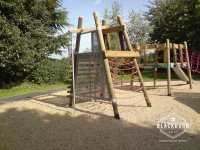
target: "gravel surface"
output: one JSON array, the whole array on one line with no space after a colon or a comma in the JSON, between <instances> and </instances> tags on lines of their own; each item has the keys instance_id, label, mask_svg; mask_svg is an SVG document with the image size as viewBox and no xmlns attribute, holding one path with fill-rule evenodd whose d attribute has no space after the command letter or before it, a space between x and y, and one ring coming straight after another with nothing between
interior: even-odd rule
<instances>
[{"instance_id":1,"label":"gravel surface","mask_svg":"<svg viewBox=\"0 0 200 150\"><path fill-rule=\"evenodd\" d=\"M172 96L167 96L167 91L166 80L161 82L157 82L157 88L153 87L153 82L145 82L149 98L152 104L152 107L147 107L145 101L142 97L138 96L132 100L122 99L123 97L118 89L118 104L122 105L125 104L127 105L134 104L127 107L119 106L120 120L114 118L112 106L108 102L96 101L79 97L76 98L76 114L74 114L74 108L68 106L67 94L66 90L54 91L47 93L25 96L24 99L17 99L12 97L5 99L0 99L0 150L7 150L71 150L75 149L80 150L84 149L99 150L107 149L108 150L141 150L177 150L181 149L186 150L200 150L200 81L195 81L193 85L193 89L189 89L189 85L184 83L183 81L172 81ZM185 119L189 125L189 129L184 133L173 140L169 137L160 132L157 126L161 119L171 113L175 113ZM127 93L126 96L129 97L132 95ZM142 92L138 91L139 95Z\"/></svg>"}]
</instances>

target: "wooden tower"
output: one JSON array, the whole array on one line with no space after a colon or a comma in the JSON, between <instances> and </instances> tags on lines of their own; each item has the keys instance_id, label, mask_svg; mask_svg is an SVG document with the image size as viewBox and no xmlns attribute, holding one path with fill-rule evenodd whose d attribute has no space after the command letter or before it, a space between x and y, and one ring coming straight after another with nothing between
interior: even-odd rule
<instances>
[{"instance_id":1,"label":"wooden tower","mask_svg":"<svg viewBox=\"0 0 200 150\"><path fill-rule=\"evenodd\" d=\"M147 106L152 107L148 96L138 64L136 58L140 56L138 51L133 51L132 47L130 42L126 31L126 27L123 22L121 16L117 17L120 26L109 28L106 24L106 20L103 20L101 26L99 21L98 12L93 12L96 27L90 28L82 28L83 17L79 16L78 27L76 30L70 30L69 32L73 33L77 33L76 45L75 49L74 62L74 69L75 67L74 73L75 79L76 85L75 83L76 88L79 88L79 82L83 88L84 87L88 91L80 93L81 89L77 90L81 96L83 96L108 100L112 102L113 109L115 118L120 119L118 108L117 100L115 94L111 73L109 65L109 58L114 58L118 57L123 58L131 58L135 67L140 84L142 88L143 92L147 105ZM80 54L79 51L80 46L81 34L85 34L87 33L91 33L93 42L92 47L92 53L84 53ZM121 47L121 51L111 50L111 47L109 33L113 32L118 32ZM73 85L70 86L71 90L68 92L70 93L69 100L69 106L73 106ZM100 90L100 98L97 94L93 94L95 89ZM87 75L88 81L89 82L86 86L85 80L84 75ZM101 66L99 72L98 69L94 69L93 64L97 66ZM125 42L128 50L125 50L124 40ZM109 93L106 97L106 90ZM97 82L100 82L97 87ZM77 71L81 72L82 73L77 73ZM98 75L101 71L101 75ZM101 80L99 80L100 76L101 76ZM95 72L95 74L91 73ZM76 80L81 79L78 81Z\"/></svg>"}]
</instances>

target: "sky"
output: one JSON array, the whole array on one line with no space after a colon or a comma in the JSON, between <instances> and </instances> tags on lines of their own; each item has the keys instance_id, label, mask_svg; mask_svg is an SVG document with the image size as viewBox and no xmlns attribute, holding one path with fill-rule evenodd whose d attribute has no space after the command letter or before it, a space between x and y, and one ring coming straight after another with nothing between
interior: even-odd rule
<instances>
[{"instance_id":1,"label":"sky","mask_svg":"<svg viewBox=\"0 0 200 150\"><path fill-rule=\"evenodd\" d=\"M94 11L97 11L99 16L99 19L102 20L103 13L105 8L108 7L108 10L112 10L112 1L114 0L63 0L63 8L66 8L66 12L67 10L68 12L69 23L74 25L75 26L63 29L63 33L68 32L68 30L70 30L77 29L78 21L78 17L81 16L83 17L83 23L82 27L84 28L95 27L95 24L93 14ZM133 9L138 12L143 11L147 11L148 9L143 5L148 4L148 0L120 0L118 1L122 4L123 10L124 15L128 15L128 12L132 9ZM89 33L88 35L83 35L81 39L80 50L80 51L84 51L86 48L90 48L91 46L90 37ZM52 58L59 59L66 57L68 57L68 50L66 49L62 56L56 55L52 55ZM75 34L72 36L76 36Z\"/></svg>"}]
</instances>

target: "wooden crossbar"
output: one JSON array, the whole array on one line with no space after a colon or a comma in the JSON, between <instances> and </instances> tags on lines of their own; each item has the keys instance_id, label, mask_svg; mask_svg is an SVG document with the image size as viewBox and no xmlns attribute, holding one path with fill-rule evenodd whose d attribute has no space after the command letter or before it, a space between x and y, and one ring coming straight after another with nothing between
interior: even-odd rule
<instances>
[{"instance_id":1,"label":"wooden crossbar","mask_svg":"<svg viewBox=\"0 0 200 150\"><path fill-rule=\"evenodd\" d=\"M124 25L121 26L113 27L112 28L102 29L102 33L105 34L109 33L116 32L124 31L126 28L126 26Z\"/></svg>"},{"instance_id":2,"label":"wooden crossbar","mask_svg":"<svg viewBox=\"0 0 200 150\"><path fill-rule=\"evenodd\" d=\"M74 33L78 33L85 32L92 31L96 30L96 27L92 27L90 28L85 28L81 29L69 30L68 32ZM108 27L108 25L104 25L106 26L101 26L101 29L107 29Z\"/></svg>"},{"instance_id":3,"label":"wooden crossbar","mask_svg":"<svg viewBox=\"0 0 200 150\"><path fill-rule=\"evenodd\" d=\"M104 56L107 58L114 58L116 57L123 58L121 57L125 58L129 58L140 57L140 55L138 51L115 51L107 50L104 52Z\"/></svg>"},{"instance_id":4,"label":"wooden crossbar","mask_svg":"<svg viewBox=\"0 0 200 150\"><path fill-rule=\"evenodd\" d=\"M162 50L166 50L167 46L166 48L166 43L162 43L164 44L151 45L147 45L147 50L155 50L153 51L157 50L157 47L159 51ZM145 47L143 46L138 46L138 50L145 50ZM172 45L174 44L172 43L169 44L170 49L174 48L173 47ZM181 44L179 45L181 45L183 49L185 49L185 45ZM178 48L178 45L180 44L175 44L175 48Z\"/></svg>"}]
</instances>

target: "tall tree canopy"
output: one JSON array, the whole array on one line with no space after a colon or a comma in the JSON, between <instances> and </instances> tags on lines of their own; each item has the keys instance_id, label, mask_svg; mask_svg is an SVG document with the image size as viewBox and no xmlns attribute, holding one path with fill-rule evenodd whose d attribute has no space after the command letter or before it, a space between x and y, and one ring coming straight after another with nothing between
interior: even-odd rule
<instances>
[{"instance_id":1,"label":"tall tree canopy","mask_svg":"<svg viewBox=\"0 0 200 150\"><path fill-rule=\"evenodd\" d=\"M150 35L153 41L157 42L155 43L165 42L166 38L171 40L171 42L180 43L187 41L192 48L200 49L200 0L154 0L149 2L150 5L145 6L149 9L145 14L145 15L150 22L153 27L153 31Z\"/></svg>"},{"instance_id":2,"label":"tall tree canopy","mask_svg":"<svg viewBox=\"0 0 200 150\"><path fill-rule=\"evenodd\" d=\"M112 9L113 10L109 11L107 6L104 10L103 17L103 19L106 19L107 25L111 26L109 27L114 27L119 25L117 18L118 15L121 15L122 19L124 15L123 14L123 9L122 4L120 4L118 0L113 0L112 3ZM119 44L111 40L111 49L116 50L120 50L120 48ZM114 39L118 41L118 34L116 33L111 33L110 36Z\"/></svg>"},{"instance_id":3,"label":"tall tree canopy","mask_svg":"<svg viewBox=\"0 0 200 150\"><path fill-rule=\"evenodd\" d=\"M50 54L54 53L59 53L59 48L67 46L69 39L68 35L62 33L63 26L70 26L69 21L67 17L68 13L62 6L62 0L1 0L0 3L0 69L15 75L18 74L22 75L28 73L33 69L36 68L40 61L45 58Z\"/></svg>"},{"instance_id":4,"label":"tall tree canopy","mask_svg":"<svg viewBox=\"0 0 200 150\"><path fill-rule=\"evenodd\" d=\"M127 27L127 31L130 39L136 43L139 43L139 45L143 45L144 46L150 43L151 39L149 36L149 32L150 33L152 29L150 25L149 25L147 21L141 14L137 12L132 9L129 13L127 17L127 21L126 23Z\"/></svg>"},{"instance_id":5,"label":"tall tree canopy","mask_svg":"<svg viewBox=\"0 0 200 150\"><path fill-rule=\"evenodd\" d=\"M103 17L103 18L107 20L107 24L111 27L118 26L117 16L120 15L124 21L124 22L127 26L127 32L129 36L130 39L136 43L138 43L141 45L145 45L150 42L149 33L151 31L151 27L148 24L148 23L143 16L139 13L133 10L133 9L129 11L129 14L125 15L124 15L123 11L123 7L121 3L117 0L113 0L112 3L112 10L109 11L107 6L104 10ZM114 50L120 49L119 44L112 42L111 45L112 49L116 49ZM111 36L116 40L118 40L118 34L112 33Z\"/></svg>"}]
</instances>

